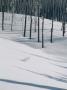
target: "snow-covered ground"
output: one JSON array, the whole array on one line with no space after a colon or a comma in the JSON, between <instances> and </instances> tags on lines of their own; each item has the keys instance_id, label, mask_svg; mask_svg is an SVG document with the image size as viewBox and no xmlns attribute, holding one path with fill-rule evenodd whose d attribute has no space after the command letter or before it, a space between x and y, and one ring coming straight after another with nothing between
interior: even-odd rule
<instances>
[{"instance_id":1,"label":"snow-covered ground","mask_svg":"<svg viewBox=\"0 0 67 90\"><path fill-rule=\"evenodd\" d=\"M53 41L52 45L50 42L50 37L51 21L47 19L43 20L45 21L44 28L44 44L45 48L43 50L41 47L41 42L38 43L37 40L37 34L38 33L34 32L34 18L33 21L33 25L32 38L30 41L29 36L29 25L30 19L28 15L28 18L27 31L25 39L23 36L23 26L24 26L22 21L24 20L24 15L17 15L17 14L13 17L15 17L14 22L15 22L13 27L13 31L11 33L10 28L10 26L9 22L7 13L5 15L5 23L8 23L9 25L7 26L5 26L5 31L2 32L1 27L0 25L0 90L44 90L67 90L67 33L66 33L64 38L62 37L61 24L61 23L55 21L54 24ZM40 29L41 27L41 22L42 24L41 18L40 23ZM1 22L1 16L0 18L0 24ZM19 23L19 26L16 25ZM41 39L41 35L40 36L40 41ZM11 17L11 13L9 16ZM19 18L21 17L22 19ZM41 33L41 31L39 32Z\"/></svg>"}]
</instances>

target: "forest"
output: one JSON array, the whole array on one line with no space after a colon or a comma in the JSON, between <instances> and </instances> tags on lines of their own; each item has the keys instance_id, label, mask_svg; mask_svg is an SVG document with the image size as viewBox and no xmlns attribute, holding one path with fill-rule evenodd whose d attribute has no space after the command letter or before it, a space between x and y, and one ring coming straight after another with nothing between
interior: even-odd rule
<instances>
[{"instance_id":1,"label":"forest","mask_svg":"<svg viewBox=\"0 0 67 90\"><path fill-rule=\"evenodd\" d=\"M30 30L29 28L30 32L30 36L29 36L31 40L32 34L31 35L32 31L32 24L33 20L32 16L37 16L38 18L38 23L37 27L38 25L38 31L37 29L38 33L38 42L40 42L40 27L39 29L40 23L39 24L40 20L40 17L42 17L42 47L44 47L44 34L43 36L44 28L44 18L52 20L51 34L51 38L50 40L52 44L53 40L53 33L54 21L58 21L62 22L62 26L63 36L65 35L65 26L67 19L67 0L0 0L0 12L2 12L2 30L4 30L4 12L10 13L12 14L11 27L11 32L12 30L13 24L13 20L14 14L21 14L23 15L24 13L25 17L24 26L24 31L23 35L25 38L26 34L26 30L27 20L27 15L31 16L30 17ZM35 32L36 30L36 20L35 22Z\"/></svg>"},{"instance_id":2,"label":"forest","mask_svg":"<svg viewBox=\"0 0 67 90\"><path fill-rule=\"evenodd\" d=\"M12 12L20 14L25 14L25 11L27 15L31 15L31 11L32 11L32 15L34 16L38 16L38 12L39 14L39 16L44 16L46 18L50 19L54 18L52 19L61 21L63 18L64 16L66 21L67 4L67 0L0 0L0 11L8 12L12 13ZM39 8L39 12L38 10Z\"/></svg>"}]
</instances>

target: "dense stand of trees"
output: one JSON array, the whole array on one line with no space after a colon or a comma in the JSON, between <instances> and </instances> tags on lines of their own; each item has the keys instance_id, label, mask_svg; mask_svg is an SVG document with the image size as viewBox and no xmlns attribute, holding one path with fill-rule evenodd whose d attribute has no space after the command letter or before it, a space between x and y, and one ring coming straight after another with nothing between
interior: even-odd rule
<instances>
[{"instance_id":1,"label":"dense stand of trees","mask_svg":"<svg viewBox=\"0 0 67 90\"><path fill-rule=\"evenodd\" d=\"M35 10L37 13L37 8L39 8L35 5L39 3L40 9L40 17L42 14L42 5L44 9L44 14L46 15L43 15L47 18L52 19L52 10L53 12L52 7L53 6L52 3L54 1L54 19L59 20L63 19L62 18L63 13L66 11L67 4L67 0L4 0L0 0L0 10L1 12L3 7L5 13L6 12L12 12L14 6L14 12L17 13L25 13L25 6L26 2L28 2L27 5L27 14L31 14L30 12L30 8L32 3L31 3L32 1L34 6L32 8L32 13L34 16L35 14Z\"/></svg>"},{"instance_id":2,"label":"dense stand of trees","mask_svg":"<svg viewBox=\"0 0 67 90\"><path fill-rule=\"evenodd\" d=\"M65 31L65 24L67 20L67 16L66 18L67 14L67 0L0 0L0 12L2 12L2 30L4 30L4 12L8 12L12 13L12 17L11 30L12 32L13 20L14 13L23 14L25 14L25 18L24 31L24 38L26 35L26 29L27 15L30 15L30 34L29 36L31 40L32 32L32 16L36 16L38 17L38 42L40 42L40 36L39 23L40 18L39 20L39 18L42 17L42 47L44 47L44 34L43 36L44 30L44 18L47 18L52 20L51 36L51 40L50 38L51 44L53 40L52 41L53 37L53 22L54 20L61 21L62 21L62 25L63 35L64 37ZM35 33L36 31L36 18L35 20Z\"/></svg>"}]
</instances>

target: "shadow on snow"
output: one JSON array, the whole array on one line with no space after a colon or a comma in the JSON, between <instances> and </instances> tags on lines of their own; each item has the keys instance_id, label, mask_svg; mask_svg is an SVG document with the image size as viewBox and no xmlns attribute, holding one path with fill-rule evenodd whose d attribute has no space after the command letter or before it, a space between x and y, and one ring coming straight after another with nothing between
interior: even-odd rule
<instances>
[{"instance_id":1,"label":"shadow on snow","mask_svg":"<svg viewBox=\"0 0 67 90\"><path fill-rule=\"evenodd\" d=\"M0 82L4 82L14 84L22 85L34 87L45 89L56 90L67 90L63 88L54 87L50 86L42 85L31 83L25 82L21 82L13 80L4 79L0 79Z\"/></svg>"}]
</instances>

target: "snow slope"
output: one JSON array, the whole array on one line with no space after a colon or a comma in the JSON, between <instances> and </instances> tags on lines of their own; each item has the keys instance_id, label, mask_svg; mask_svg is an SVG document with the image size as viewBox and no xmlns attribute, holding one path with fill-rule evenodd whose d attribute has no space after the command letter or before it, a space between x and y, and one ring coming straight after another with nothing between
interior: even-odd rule
<instances>
[{"instance_id":1,"label":"snow slope","mask_svg":"<svg viewBox=\"0 0 67 90\"><path fill-rule=\"evenodd\" d=\"M66 75L67 69L67 61L54 56L49 55L45 53L42 53L42 51L34 49L25 45L20 44L6 39L0 38L0 90L43 90L41 89L48 90L66 90L67 88L67 73Z\"/></svg>"},{"instance_id":2,"label":"snow slope","mask_svg":"<svg viewBox=\"0 0 67 90\"><path fill-rule=\"evenodd\" d=\"M40 30L41 28L40 32L40 40L39 44L37 41L38 35L36 31L35 33L34 27L35 29L34 24L35 26L34 21L35 16L34 18L33 16L33 25L32 34L32 38L33 39L29 40L30 31L29 33L30 24L29 26L30 22L30 16L27 16L27 28L26 35L25 39L23 36L24 28L24 15L18 14L20 15L16 14L14 15L13 26L13 30L11 33L11 14L7 13L5 13L5 18L4 25L5 23L4 27L4 31L2 33L1 27L2 19L1 21L2 17L1 19L2 16L0 12L0 36L1 38L5 38L16 42L20 42L19 43L27 45L33 48L40 49L42 49L42 51L50 54L60 56L60 57L62 56L63 58L67 58L67 23L66 26L66 30L65 37L63 38L61 29L62 27L62 23L55 21L54 22L53 38L53 42L51 45L50 41L50 37L51 33L50 34L51 26L52 21L47 19L44 19L44 44L45 48L43 50L42 47L42 43L41 45L42 37L42 31L41 33L42 27L41 27L42 25L42 18L40 18ZM37 16L36 19L37 21Z\"/></svg>"},{"instance_id":3,"label":"snow slope","mask_svg":"<svg viewBox=\"0 0 67 90\"><path fill-rule=\"evenodd\" d=\"M27 27L26 38L22 37L24 25L24 15L19 15L15 14L14 16L13 29L12 33L10 30L11 20L11 14L5 13L5 18L4 27L5 31L2 32L1 27L1 19L3 19L0 16L0 90L43 90L41 89L48 90L67 90L67 33L66 33L64 38L62 37L61 24L61 23L54 21L54 27L53 38L53 42L51 45L50 40L50 34L51 24L51 20L45 19L43 20L45 21L44 26L44 44L45 48L43 50L41 47L41 41L39 44L37 41L37 34L38 33L34 32L34 16L33 19L33 23L32 38L33 39L29 40L29 28L30 18L31 17L27 16ZM40 18L40 30L41 28L42 18ZM40 35L40 42L41 40L41 34ZM41 33L41 31L39 32ZM1 16L1 13L0 15Z\"/></svg>"}]
</instances>

